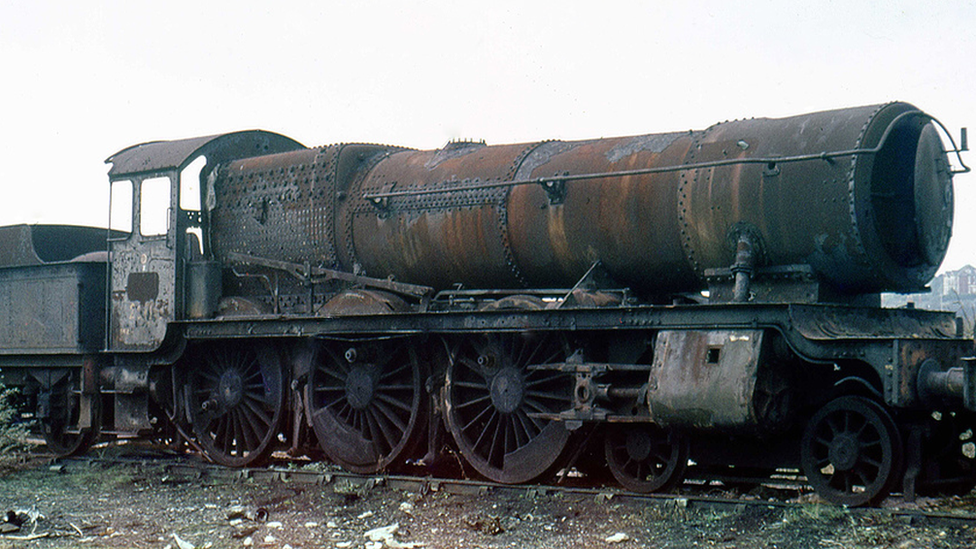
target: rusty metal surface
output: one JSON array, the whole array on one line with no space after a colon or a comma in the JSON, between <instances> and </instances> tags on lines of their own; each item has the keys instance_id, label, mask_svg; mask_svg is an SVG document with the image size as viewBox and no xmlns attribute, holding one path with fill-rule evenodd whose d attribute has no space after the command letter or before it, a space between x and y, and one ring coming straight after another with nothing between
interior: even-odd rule
<instances>
[{"instance_id":1,"label":"rusty metal surface","mask_svg":"<svg viewBox=\"0 0 976 549\"><path fill-rule=\"evenodd\" d=\"M565 183L565 194L560 203L554 203L543 186L523 186L513 189L508 203L511 239L515 256L531 285L549 286L574 283L597 260L621 283L646 289L651 286L665 290L682 286L693 274L686 265L676 236L681 233L676 214L678 174L668 173L633 177L612 178ZM535 150L519 170L518 178L542 177L553 174L626 170L649 165L679 164L691 143L688 133L606 139L569 143L550 142Z\"/></svg>"},{"instance_id":2,"label":"rusty metal surface","mask_svg":"<svg viewBox=\"0 0 976 549\"><path fill-rule=\"evenodd\" d=\"M236 161L221 167L213 189L215 208L210 212L215 256L226 262L229 254L239 253L294 262L332 265L335 257L332 223L334 192L331 188L336 149L330 148L308 149Z\"/></svg>"},{"instance_id":3,"label":"rusty metal surface","mask_svg":"<svg viewBox=\"0 0 976 549\"><path fill-rule=\"evenodd\" d=\"M47 263L68 261L89 253L107 250L107 229L92 227L57 225L30 225L22 224L0 227L0 267L36 265Z\"/></svg>"},{"instance_id":4,"label":"rusty metal surface","mask_svg":"<svg viewBox=\"0 0 976 549\"><path fill-rule=\"evenodd\" d=\"M232 263L284 272L289 274L302 282L303 286L309 286L334 281L340 281L353 285L383 290L406 296L417 298L424 298L429 297L433 290L429 287L398 282L388 279L377 279L341 271L310 266L306 264L299 264L274 260L235 253L229 253L226 259Z\"/></svg>"},{"instance_id":5,"label":"rusty metal surface","mask_svg":"<svg viewBox=\"0 0 976 549\"><path fill-rule=\"evenodd\" d=\"M469 183L511 179L524 157L534 144L492 146L470 143L457 143L437 151L407 151L394 154L378 163L359 186L350 190L350 199L343 207L342 217L348 222L348 237L355 255L348 267L361 266L369 276L381 277L392 275L401 280L443 288L459 283L480 287L517 287L525 284L509 242L506 200L508 189L490 189L398 198L379 203L362 200L361 196L370 191L421 189L436 187L448 188Z\"/></svg>"},{"instance_id":6,"label":"rusty metal surface","mask_svg":"<svg viewBox=\"0 0 976 549\"><path fill-rule=\"evenodd\" d=\"M845 339L886 339L897 338L920 339L954 339L956 330L953 316L939 312L909 309L853 308L838 306L806 306L798 305L790 308L791 325L808 340L835 341Z\"/></svg>"},{"instance_id":7,"label":"rusty metal surface","mask_svg":"<svg viewBox=\"0 0 976 549\"><path fill-rule=\"evenodd\" d=\"M335 268L340 265L340 249L347 244L339 234L347 230L340 225L337 208L346 198L346 191L352 180L361 175L362 163L396 148L369 145L337 145L312 149L306 149L235 161L222 166L213 185L214 201L211 218L215 256L225 261L234 253L297 263L307 263L317 267Z\"/></svg>"},{"instance_id":8,"label":"rusty metal surface","mask_svg":"<svg viewBox=\"0 0 976 549\"><path fill-rule=\"evenodd\" d=\"M215 315L218 310L222 289L222 274L221 263L214 261L191 261L186 264L186 308L185 312L187 318L209 318Z\"/></svg>"},{"instance_id":9,"label":"rusty metal surface","mask_svg":"<svg viewBox=\"0 0 976 549\"><path fill-rule=\"evenodd\" d=\"M100 350L104 344L106 263L82 263L78 262L0 269L0 339L0 355L35 353L80 353Z\"/></svg>"},{"instance_id":10,"label":"rusty metal surface","mask_svg":"<svg viewBox=\"0 0 976 549\"><path fill-rule=\"evenodd\" d=\"M700 290L706 270L731 267L735 259L735 240L743 231L755 236L758 268L807 264L831 289L823 295L844 296L889 290L914 291L929 281L944 256L951 219L951 185L944 152L928 117L904 102L769 119L723 122L703 131L572 142L493 146L461 144L445 150L402 153L380 160L342 208L354 217L349 265L363 266L371 276L388 276L442 288L458 282L473 287L570 286L598 259L617 280L649 293ZM555 180L537 184L504 185L506 181L528 181L571 174L604 174L582 180ZM660 169L666 171L612 176L612 172ZM791 162L753 162L783 157ZM683 170L670 169L683 165L700 166Z\"/></svg>"},{"instance_id":11,"label":"rusty metal surface","mask_svg":"<svg viewBox=\"0 0 976 549\"><path fill-rule=\"evenodd\" d=\"M159 172L174 169L181 169L198 156L211 154L215 157L208 157L208 163L213 165L230 159L264 155L302 148L301 144L289 138L275 133L257 130L251 130L178 140L149 142L129 147L118 152L106 159L106 163L112 164L109 174L110 178L117 179L134 174Z\"/></svg>"},{"instance_id":12,"label":"rusty metal surface","mask_svg":"<svg viewBox=\"0 0 976 549\"><path fill-rule=\"evenodd\" d=\"M409 305L401 298L393 294L381 291L371 290L352 289L340 293L331 299L316 311L316 315L328 317L335 316L401 313L409 310Z\"/></svg>"},{"instance_id":13,"label":"rusty metal surface","mask_svg":"<svg viewBox=\"0 0 976 549\"><path fill-rule=\"evenodd\" d=\"M912 184L938 186L936 193L943 197L948 180L933 176L918 179L910 165L900 165L894 159L915 158L920 131L929 125L926 118L902 117L880 153L826 162L810 162L764 166L746 165L704 169L686 173L680 191L682 198L679 213L684 228L683 243L689 260L697 269L731 264L727 236L736 225L745 225L760 235L765 265L808 264L841 291L852 293L919 288L931 278L945 253L945 247L932 246L923 254L914 236L916 222L911 198ZM757 119L715 125L701 135L688 161L698 162L740 156L774 156L875 146L897 116L914 110L910 104L892 104L824 112L777 120ZM951 225L951 200L947 209L930 208L924 212L932 218L920 223L939 226ZM938 144L940 158L946 157Z\"/></svg>"},{"instance_id":14,"label":"rusty metal surface","mask_svg":"<svg viewBox=\"0 0 976 549\"><path fill-rule=\"evenodd\" d=\"M151 350L159 346L165 336L168 323L176 318L176 261L172 249L168 247L165 237L142 241L136 237L125 241L113 242L110 301L111 305L111 318L110 322L111 348L115 350Z\"/></svg>"},{"instance_id":15,"label":"rusty metal surface","mask_svg":"<svg viewBox=\"0 0 976 549\"><path fill-rule=\"evenodd\" d=\"M753 411L753 400L764 334L762 330L680 330L659 332L656 340L647 398L653 420L661 425L679 425L700 428L737 428L756 425L757 419Z\"/></svg>"}]
</instances>

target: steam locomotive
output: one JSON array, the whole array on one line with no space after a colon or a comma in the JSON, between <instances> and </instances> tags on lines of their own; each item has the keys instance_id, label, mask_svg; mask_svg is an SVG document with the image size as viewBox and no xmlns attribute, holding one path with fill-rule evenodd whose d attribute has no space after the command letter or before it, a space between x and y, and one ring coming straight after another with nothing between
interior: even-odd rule
<instances>
[{"instance_id":1,"label":"steam locomotive","mask_svg":"<svg viewBox=\"0 0 976 549\"><path fill-rule=\"evenodd\" d=\"M525 483L571 467L596 477L605 469L628 490L647 492L672 489L687 476L745 482L795 470L827 501L849 505L873 504L891 493L967 492L976 485L976 362L973 343L951 313L880 307L880 292L921 292L944 258L953 225L952 181L966 141L945 151L936 119L903 102L777 118L722 122L702 131L494 146L462 140L430 152L366 143L308 148L275 132L249 131L132 146L110 156L111 226L107 229L49 225L0 227L0 374L5 385L18 386L53 453L82 453L100 436L177 436L219 464L250 467L277 450L323 454L348 470L365 473L437 465L446 447L457 450L468 469L499 483Z\"/></svg>"}]
</instances>

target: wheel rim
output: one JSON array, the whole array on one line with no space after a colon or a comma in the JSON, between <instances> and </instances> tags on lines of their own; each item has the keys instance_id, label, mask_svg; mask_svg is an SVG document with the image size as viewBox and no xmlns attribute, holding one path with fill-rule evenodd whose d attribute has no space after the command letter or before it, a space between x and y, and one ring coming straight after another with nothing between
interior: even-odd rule
<instances>
[{"instance_id":1,"label":"wheel rim","mask_svg":"<svg viewBox=\"0 0 976 549\"><path fill-rule=\"evenodd\" d=\"M101 413L100 399L98 394L92 396L90 409L91 427L84 429L71 431L68 426L77 424L80 416L80 396L63 385L60 389L56 387L53 391L60 391L60 398L64 398L64 406L58 408L65 412L62 417L50 418L42 423L42 433L49 451L60 458L84 453L94 444L100 435Z\"/></svg>"},{"instance_id":2,"label":"wheel rim","mask_svg":"<svg viewBox=\"0 0 976 549\"><path fill-rule=\"evenodd\" d=\"M830 402L814 415L808 424L801 441L801 459L804 472L810 483L821 496L833 503L854 506L877 502L887 496L900 468L902 453L901 437L891 417L881 406L863 397L843 397Z\"/></svg>"},{"instance_id":3,"label":"wheel rim","mask_svg":"<svg viewBox=\"0 0 976 549\"><path fill-rule=\"evenodd\" d=\"M268 349L239 345L221 345L206 348L199 353L190 377L192 423L198 440L208 456L215 462L230 466L249 466L263 462L271 454L272 444L279 431L284 403L284 394L280 367L273 352Z\"/></svg>"},{"instance_id":4,"label":"wheel rim","mask_svg":"<svg viewBox=\"0 0 976 549\"><path fill-rule=\"evenodd\" d=\"M688 439L678 431L653 424L625 425L612 425L605 439L605 453L608 466L615 479L628 490L644 493L666 491L680 484L687 468L688 454Z\"/></svg>"},{"instance_id":5,"label":"wheel rim","mask_svg":"<svg viewBox=\"0 0 976 549\"><path fill-rule=\"evenodd\" d=\"M349 470L361 473L373 473L387 468L412 451L421 437L419 426L425 425L420 416L426 416L427 402L424 389L425 369L411 342L371 342L342 345L322 345L313 356L313 366L306 394L310 419L322 450L334 461Z\"/></svg>"},{"instance_id":6,"label":"wheel rim","mask_svg":"<svg viewBox=\"0 0 976 549\"><path fill-rule=\"evenodd\" d=\"M539 417L533 414L557 414L572 407L573 378L567 374L544 369L543 365L563 361L567 355L564 340L556 335L519 334L468 338L462 342L448 369L445 387L447 425L463 456L479 473L491 480L502 483L520 483L535 479L553 468L565 449L570 433L561 422Z\"/></svg>"}]
</instances>

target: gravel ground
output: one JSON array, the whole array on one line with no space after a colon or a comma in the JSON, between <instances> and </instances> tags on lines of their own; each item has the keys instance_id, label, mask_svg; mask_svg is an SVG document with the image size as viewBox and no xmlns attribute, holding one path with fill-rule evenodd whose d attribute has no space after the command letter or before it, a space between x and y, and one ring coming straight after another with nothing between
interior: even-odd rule
<instances>
[{"instance_id":1,"label":"gravel ground","mask_svg":"<svg viewBox=\"0 0 976 549\"><path fill-rule=\"evenodd\" d=\"M339 480L323 485L287 481L261 482L230 478L199 477L188 469L172 469L165 458L148 463L62 467L40 460L0 475L0 508L25 521L18 531L0 535L0 548L121 547L196 548L251 547L302 548L319 547L379 549L383 547L478 548L652 547L657 548L713 547L744 548L976 547L976 527L961 522L951 523L886 515L853 513L838 507L813 503L794 508L743 506L721 511L681 503L685 500L637 504L606 497L557 494L499 493L460 495L435 491L424 494L396 490L383 486L357 486ZM976 497L925 501L921 504L951 512L976 513Z\"/></svg>"}]
</instances>

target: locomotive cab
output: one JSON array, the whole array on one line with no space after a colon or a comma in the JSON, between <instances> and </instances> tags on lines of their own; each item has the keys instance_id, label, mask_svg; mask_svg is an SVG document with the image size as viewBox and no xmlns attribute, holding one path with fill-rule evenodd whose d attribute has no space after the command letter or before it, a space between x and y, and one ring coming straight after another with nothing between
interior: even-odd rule
<instances>
[{"instance_id":1,"label":"locomotive cab","mask_svg":"<svg viewBox=\"0 0 976 549\"><path fill-rule=\"evenodd\" d=\"M108 349L112 351L150 351L158 349L163 343L169 322L192 316L203 316L219 289L219 266L207 261L208 239L205 189L207 177L220 162L302 148L296 141L270 132L246 131L177 141L145 143L122 150L105 161L113 165L108 174L112 186L111 221L113 228L125 232L128 236L110 239L110 290Z\"/></svg>"}]
</instances>

